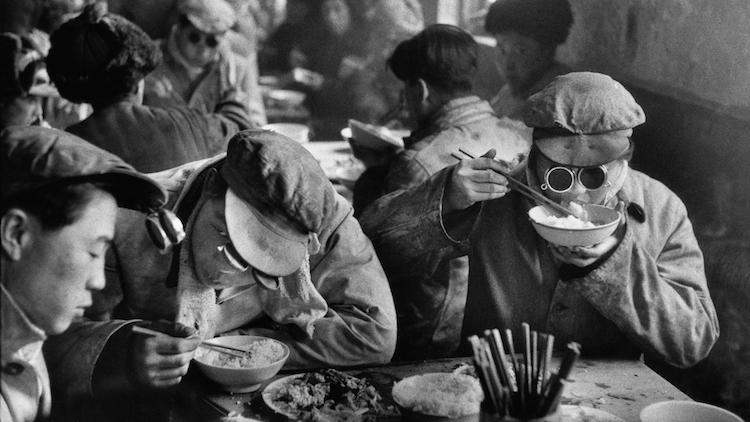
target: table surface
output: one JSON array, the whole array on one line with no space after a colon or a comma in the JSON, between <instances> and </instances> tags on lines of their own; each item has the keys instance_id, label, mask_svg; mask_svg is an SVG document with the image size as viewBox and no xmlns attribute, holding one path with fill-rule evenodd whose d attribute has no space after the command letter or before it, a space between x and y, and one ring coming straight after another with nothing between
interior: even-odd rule
<instances>
[{"instance_id":1,"label":"table surface","mask_svg":"<svg viewBox=\"0 0 750 422\"><path fill-rule=\"evenodd\" d=\"M563 395L562 404L584 406L603 410L619 417L626 421L638 421L639 412L647 405L658 401L691 399L640 361L582 359L577 363L572 376L575 381L567 385ZM217 418L231 412L261 420L285 420L285 418L273 414L262 401L260 390L254 393L232 394L222 392L199 374L194 374L189 382L197 392L194 398L213 410ZM393 363L387 365L348 370L353 374L364 372L387 375L397 379L430 372L450 372L461 364L470 362L468 358L457 358L421 362ZM291 374L283 373L273 379Z\"/></svg>"}]
</instances>

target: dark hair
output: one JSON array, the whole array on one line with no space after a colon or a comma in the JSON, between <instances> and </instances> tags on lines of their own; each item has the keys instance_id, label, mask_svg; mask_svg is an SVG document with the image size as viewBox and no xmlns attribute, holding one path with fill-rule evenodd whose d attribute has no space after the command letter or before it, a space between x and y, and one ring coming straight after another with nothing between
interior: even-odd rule
<instances>
[{"instance_id":1,"label":"dark hair","mask_svg":"<svg viewBox=\"0 0 750 422\"><path fill-rule=\"evenodd\" d=\"M398 79L409 82L413 82L421 78L427 82L449 93L455 93L472 90L473 78L477 69L477 43L469 33L455 26L443 24L432 24L413 37L400 43L389 58L387 64Z\"/></svg>"},{"instance_id":2,"label":"dark hair","mask_svg":"<svg viewBox=\"0 0 750 422\"><path fill-rule=\"evenodd\" d=\"M52 34L50 51L47 60L48 73L63 97L74 102L86 102L94 104L104 104L115 101L134 92L140 80L158 66L161 59L161 52L147 34L135 25L120 16L106 13L106 7L101 3L87 5L79 16L63 24Z\"/></svg>"},{"instance_id":3,"label":"dark hair","mask_svg":"<svg viewBox=\"0 0 750 422\"><path fill-rule=\"evenodd\" d=\"M82 181L72 183L68 181L49 184L33 190L25 191L7 199L2 205L2 214L13 208L19 208L39 218L42 226L45 230L56 230L72 224L78 220L93 197L95 191L100 190L110 191L108 187L104 184L96 182Z\"/></svg>"},{"instance_id":4,"label":"dark hair","mask_svg":"<svg viewBox=\"0 0 750 422\"><path fill-rule=\"evenodd\" d=\"M490 6L485 21L485 30L493 34L514 31L522 35L531 37L544 45L555 46L563 43L567 39L573 20L571 9L568 0L498 0Z\"/></svg>"}]
</instances>

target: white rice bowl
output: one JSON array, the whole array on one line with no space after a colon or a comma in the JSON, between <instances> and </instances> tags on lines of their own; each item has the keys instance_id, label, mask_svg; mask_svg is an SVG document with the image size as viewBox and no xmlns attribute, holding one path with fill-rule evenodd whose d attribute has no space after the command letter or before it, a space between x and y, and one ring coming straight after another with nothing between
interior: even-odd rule
<instances>
[{"instance_id":1,"label":"white rice bowl","mask_svg":"<svg viewBox=\"0 0 750 422\"><path fill-rule=\"evenodd\" d=\"M418 375L406 378L396 383L392 390L392 396L395 402L403 408L419 413L433 416L455 418L479 413L481 403L484 397L479 381L475 378L467 375L447 373L430 373L422 375Z\"/></svg>"}]
</instances>

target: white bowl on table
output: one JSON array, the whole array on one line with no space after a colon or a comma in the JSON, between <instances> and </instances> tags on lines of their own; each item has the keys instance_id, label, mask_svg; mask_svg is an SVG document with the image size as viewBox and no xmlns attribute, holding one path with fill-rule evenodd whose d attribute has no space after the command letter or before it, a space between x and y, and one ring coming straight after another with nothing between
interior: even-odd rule
<instances>
[{"instance_id":1,"label":"white bowl on table","mask_svg":"<svg viewBox=\"0 0 750 422\"><path fill-rule=\"evenodd\" d=\"M742 422L743 419L733 413L719 407L704 403L684 400L686 401L663 401L652 404L644 408L640 413L640 422Z\"/></svg>"},{"instance_id":2,"label":"white bowl on table","mask_svg":"<svg viewBox=\"0 0 750 422\"><path fill-rule=\"evenodd\" d=\"M350 140L358 145L377 150L382 150L395 149L399 150L404 148L403 136L408 136L409 131L401 130L391 130L385 127L373 125L362 122L353 119L349 119L349 126L350 131L345 134L343 129L341 135L348 141Z\"/></svg>"},{"instance_id":3,"label":"white bowl on table","mask_svg":"<svg viewBox=\"0 0 750 422\"><path fill-rule=\"evenodd\" d=\"M193 359L205 376L215 382L223 389L230 392L249 392L257 390L261 384L276 375L283 366L289 355L289 347L277 340L260 336L238 335L232 336L219 337L209 340L209 342L252 351L251 356L243 363L243 358L220 352L216 349L200 345Z\"/></svg>"},{"instance_id":4,"label":"white bowl on table","mask_svg":"<svg viewBox=\"0 0 750 422\"><path fill-rule=\"evenodd\" d=\"M283 107L293 108L302 106L306 98L306 94L304 92L282 89L271 89L267 91L266 95L269 100L270 101Z\"/></svg>"},{"instance_id":5,"label":"white bowl on table","mask_svg":"<svg viewBox=\"0 0 750 422\"><path fill-rule=\"evenodd\" d=\"M310 129L306 125L298 123L271 123L263 126L262 129L272 130L300 143L305 143L309 142Z\"/></svg>"},{"instance_id":6,"label":"white bowl on table","mask_svg":"<svg viewBox=\"0 0 750 422\"><path fill-rule=\"evenodd\" d=\"M584 227L552 225L549 221L555 221L552 216L559 217L559 213L544 205L539 205L529 210L528 214L533 227L541 237L553 244L563 246L590 246L600 242L612 234L618 227L620 216L619 211L603 206L587 204L582 206L594 227Z\"/></svg>"}]
</instances>

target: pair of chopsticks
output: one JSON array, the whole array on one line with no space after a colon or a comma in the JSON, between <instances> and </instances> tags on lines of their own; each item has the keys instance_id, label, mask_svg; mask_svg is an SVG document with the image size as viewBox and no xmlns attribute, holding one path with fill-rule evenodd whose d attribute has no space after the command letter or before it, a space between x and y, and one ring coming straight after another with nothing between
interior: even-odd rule
<instances>
[{"instance_id":1,"label":"pair of chopsticks","mask_svg":"<svg viewBox=\"0 0 750 422\"><path fill-rule=\"evenodd\" d=\"M205 340L201 342L201 345L214 349L219 352L232 355L238 357L243 357L247 356L250 352L243 349L225 345L214 343ZM151 329L136 325L132 327L132 332L138 333L146 335L157 336L167 336L167 334Z\"/></svg>"},{"instance_id":2,"label":"pair of chopsticks","mask_svg":"<svg viewBox=\"0 0 750 422\"><path fill-rule=\"evenodd\" d=\"M546 205L558 212L564 215L570 215L577 217L572 211L561 205L551 200L522 182L516 179L507 172L506 171L493 169L493 170L498 172L508 180L510 187L533 201L543 205ZM459 148L459 152L471 159L476 159L473 155L461 148ZM452 156L460 161L464 159L457 154L451 153Z\"/></svg>"},{"instance_id":3,"label":"pair of chopsticks","mask_svg":"<svg viewBox=\"0 0 750 422\"><path fill-rule=\"evenodd\" d=\"M517 357L512 334L509 329L505 329L505 345L498 329L485 330L482 338L475 335L468 338L473 350L475 367L485 395L485 403L489 412L503 416L509 415L521 419L541 417L553 412L558 407L562 393L564 381L568 381L572 368L580 353L580 344L572 342L567 345L566 353L556 374L551 374L551 359L554 342L554 335L531 331L528 324L522 323L523 340L521 357Z\"/></svg>"}]
</instances>

